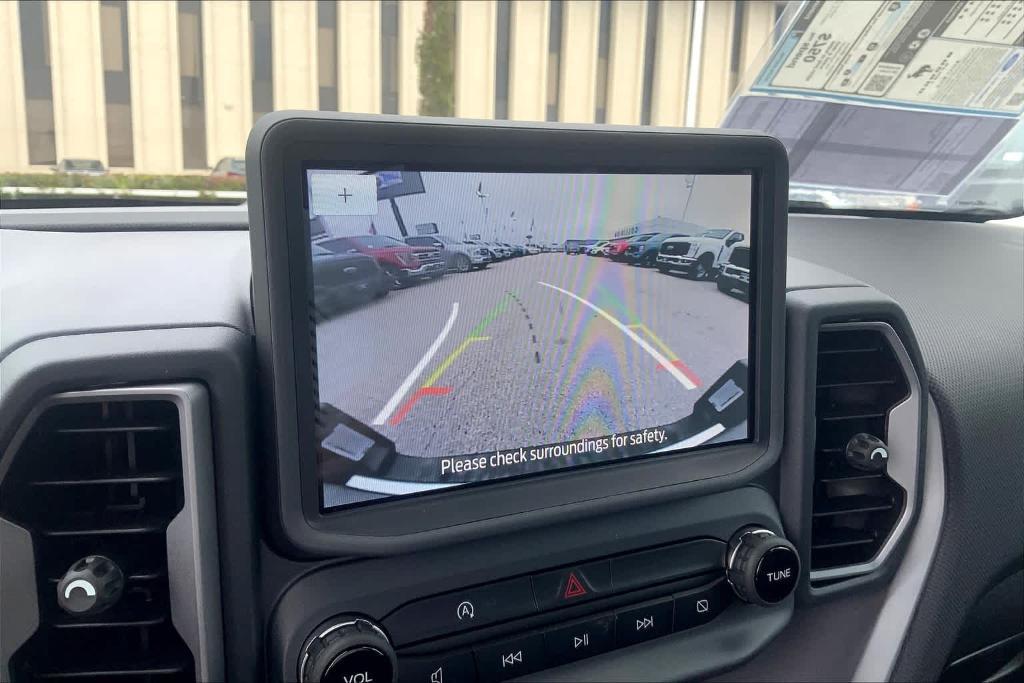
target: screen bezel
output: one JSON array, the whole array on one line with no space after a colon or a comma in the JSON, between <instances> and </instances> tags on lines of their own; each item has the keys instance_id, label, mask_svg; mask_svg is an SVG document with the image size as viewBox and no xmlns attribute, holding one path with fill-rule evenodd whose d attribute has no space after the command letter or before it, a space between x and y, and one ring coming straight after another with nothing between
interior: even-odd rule
<instances>
[{"instance_id":1,"label":"screen bezel","mask_svg":"<svg viewBox=\"0 0 1024 683\"><path fill-rule=\"evenodd\" d=\"M781 441L781 399L785 234L788 176L785 148L771 137L750 133L560 124L536 124L279 112L262 119L250 135L247 158L253 261L253 309L267 425L273 425L268 486L275 503L271 520L277 539L305 554L348 552L375 554L406 551L432 544L467 540L478 535L680 495L699 494L743 484L777 459ZM750 235L754 276L750 294L752 407L748 441L636 459L488 482L486 486L464 486L426 496L394 497L371 505L321 510L320 476L313 437L314 386L308 304L311 278L310 247L304 213L305 169L317 166L359 168L404 167L422 170L527 172L691 174L750 174L752 195Z\"/></svg>"}]
</instances>

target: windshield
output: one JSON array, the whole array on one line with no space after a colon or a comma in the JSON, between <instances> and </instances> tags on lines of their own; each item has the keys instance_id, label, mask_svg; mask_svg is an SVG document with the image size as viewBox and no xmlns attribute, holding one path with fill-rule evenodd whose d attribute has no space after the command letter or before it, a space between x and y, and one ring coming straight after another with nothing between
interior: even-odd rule
<instances>
[{"instance_id":1,"label":"windshield","mask_svg":"<svg viewBox=\"0 0 1024 683\"><path fill-rule=\"evenodd\" d=\"M1024 212L1024 55L1021 12L1005 0L960 0L938 3L881 0L648 2L499 0L379 0L305 3L288 0L179 0L72 2L21 0L4 4L2 20L11 30L6 97L0 99L0 194L4 208L132 203L239 203L245 200L245 142L254 121L267 112L286 109L647 126L726 127L766 131L782 141L790 153L791 207L809 211L943 212L983 218ZM701 181L694 177L688 189L699 194ZM89 25L80 35L66 26Z\"/></svg>"},{"instance_id":2,"label":"windshield","mask_svg":"<svg viewBox=\"0 0 1024 683\"><path fill-rule=\"evenodd\" d=\"M706 237L710 238L723 239L729 235L731 231L727 229L716 229L714 230L709 230L705 231L700 234L701 237Z\"/></svg>"},{"instance_id":3,"label":"windshield","mask_svg":"<svg viewBox=\"0 0 1024 683\"><path fill-rule=\"evenodd\" d=\"M356 236L348 238L360 245L365 247L376 248L403 247L408 245L392 237L380 235L369 235L367 236Z\"/></svg>"}]
</instances>

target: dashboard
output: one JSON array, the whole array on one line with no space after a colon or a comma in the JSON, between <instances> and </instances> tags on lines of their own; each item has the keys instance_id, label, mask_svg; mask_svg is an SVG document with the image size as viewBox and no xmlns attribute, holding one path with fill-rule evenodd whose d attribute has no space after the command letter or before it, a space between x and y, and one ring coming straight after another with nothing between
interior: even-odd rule
<instances>
[{"instance_id":1,"label":"dashboard","mask_svg":"<svg viewBox=\"0 0 1024 683\"><path fill-rule=\"evenodd\" d=\"M786 232L775 233L755 192L744 232L755 253L726 285L623 263L601 255L539 249L462 273L459 248L436 280L401 285L342 318L376 307L411 323L364 345L398 347L397 356L355 359L393 395L391 364L413 365L424 349L417 327L446 322L445 313L420 314L467 282L463 311L476 289L520 292L506 304L526 316L548 293L566 307L582 288L522 295L512 274L530 267L554 279L558 268L601 269L609 278L642 277L645 292L671 281L682 299L707 305L700 323L750 330L728 361L674 356L685 340L640 337L666 365L658 379L684 386L690 371L700 378L692 407L740 404L720 393L726 383L750 389L750 404L721 436L680 455L657 456L654 446L602 463L408 497L367 485L366 457L376 457L365 427L340 417L304 445L284 448L280 384L323 425L329 386L322 345L316 394L269 357L309 334L310 312L271 307L266 291L281 291L282 261L250 246L271 223L269 207L3 211L0 248L0 680L41 680L60 675L136 675L158 680L448 681L469 680L922 680L985 670L987 678L1012 659L1024 628L1014 616L1024 543L1022 431L1024 232L1009 226L925 220L792 214ZM557 446L598 432L537 429L533 439L484 443L468 409L429 438L449 455ZM508 418L493 408L480 418L498 430L527 434L546 412ZM486 394L517 391L482 363L469 372L484 389L470 404L488 406ZM474 208L514 185L473 175L467 193ZM673 417L609 423L608 435L663 430ZM421 428L449 420L426 399L408 418ZM379 431L397 445L412 442L390 413ZM559 306L534 313L541 346L550 320ZM346 455L342 474L323 468L329 453ZM281 492L293 470L302 485L292 500ZM640 386L652 405L665 401L654 383ZM578 347L598 353L602 337L583 338ZM361 413L338 399L332 407L345 417ZM615 304L595 296L586 300L607 313ZM666 309L666 296L634 307ZM735 360L759 371L728 374ZM59 457L86 452L85 465ZM281 325L285 312L306 327ZM708 427L678 435L680 444Z\"/></svg>"}]
</instances>

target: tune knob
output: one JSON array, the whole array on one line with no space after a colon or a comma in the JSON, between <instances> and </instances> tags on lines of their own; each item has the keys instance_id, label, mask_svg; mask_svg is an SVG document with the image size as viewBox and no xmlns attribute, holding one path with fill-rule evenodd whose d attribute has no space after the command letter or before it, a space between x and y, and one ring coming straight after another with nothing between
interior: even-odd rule
<instances>
[{"instance_id":1,"label":"tune knob","mask_svg":"<svg viewBox=\"0 0 1024 683\"><path fill-rule=\"evenodd\" d=\"M738 597L746 602L768 607L785 599L796 586L800 572L800 563L798 553L790 542L769 530L757 527L745 527L736 533L730 541L727 552L727 579Z\"/></svg>"},{"instance_id":2,"label":"tune knob","mask_svg":"<svg viewBox=\"0 0 1024 683\"><path fill-rule=\"evenodd\" d=\"M340 616L322 625L306 644L299 662L299 682L306 683L391 683L396 679L397 663L394 651L386 635L377 625L365 618L352 616Z\"/></svg>"},{"instance_id":3,"label":"tune knob","mask_svg":"<svg viewBox=\"0 0 1024 683\"><path fill-rule=\"evenodd\" d=\"M113 606L121 597L124 589L124 575L116 563L103 555L89 555L75 562L67 571L57 585L57 604L66 612L75 616L84 616L98 614Z\"/></svg>"}]
</instances>

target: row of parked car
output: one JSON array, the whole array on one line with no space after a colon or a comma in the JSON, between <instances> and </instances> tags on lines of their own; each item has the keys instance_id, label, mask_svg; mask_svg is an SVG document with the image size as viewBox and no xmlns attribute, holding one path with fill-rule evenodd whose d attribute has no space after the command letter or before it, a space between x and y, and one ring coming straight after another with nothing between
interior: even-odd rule
<instances>
[{"instance_id":1,"label":"row of parked car","mask_svg":"<svg viewBox=\"0 0 1024 683\"><path fill-rule=\"evenodd\" d=\"M664 273L678 272L694 280L715 280L720 291L747 298L749 290L750 251L743 232L727 229L711 229L692 235L680 233L644 233L612 240L566 240L564 253L606 257L612 260L643 267L653 267Z\"/></svg>"},{"instance_id":2,"label":"row of parked car","mask_svg":"<svg viewBox=\"0 0 1024 683\"><path fill-rule=\"evenodd\" d=\"M386 235L368 234L322 239L312 244L314 295L316 309L319 315L328 317L338 311L369 300L386 296L390 291L407 287L421 281L442 278L449 272L463 273L487 268L490 264L508 259L539 253L541 249L535 245L521 245L465 239L439 234L409 236L402 241Z\"/></svg>"}]
</instances>

